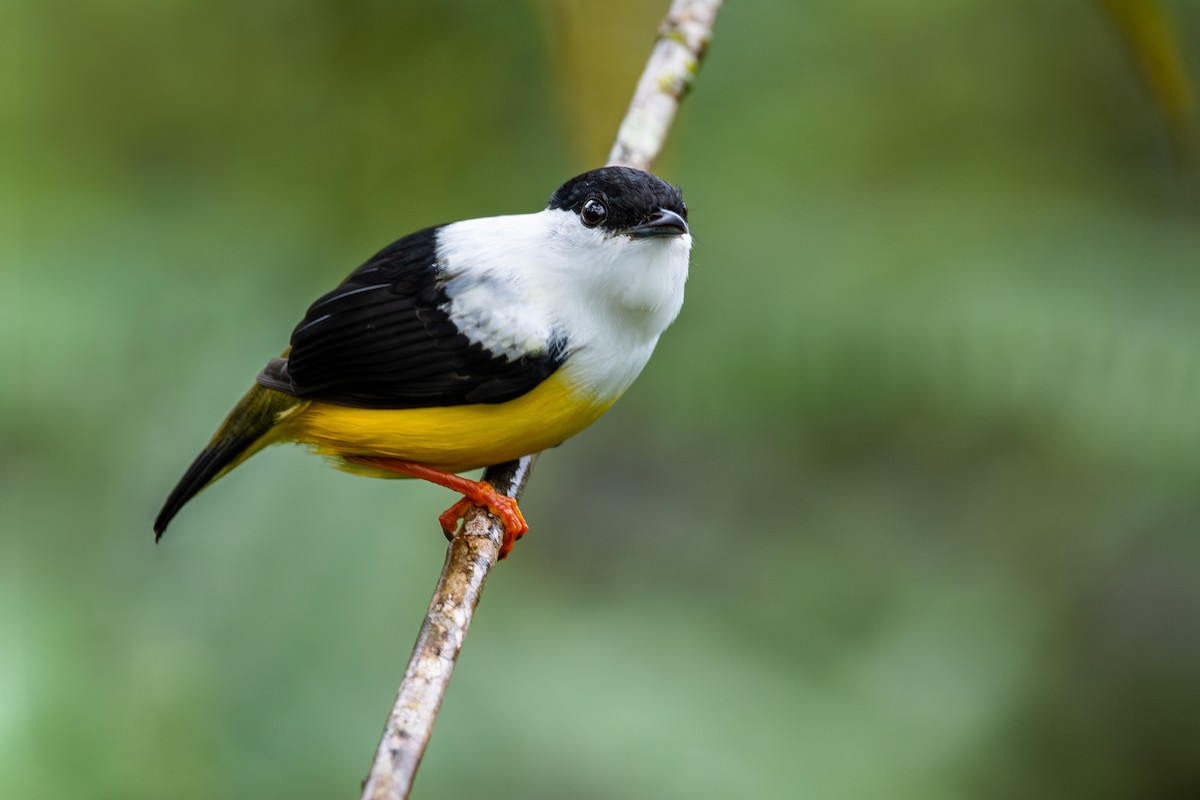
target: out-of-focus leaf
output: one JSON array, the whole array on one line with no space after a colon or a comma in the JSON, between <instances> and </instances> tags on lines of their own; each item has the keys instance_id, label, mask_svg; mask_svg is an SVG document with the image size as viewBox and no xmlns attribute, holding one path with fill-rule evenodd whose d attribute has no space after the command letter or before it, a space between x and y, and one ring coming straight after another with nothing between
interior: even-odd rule
<instances>
[{"instance_id":1,"label":"out-of-focus leaf","mask_svg":"<svg viewBox=\"0 0 1200 800\"><path fill-rule=\"evenodd\" d=\"M1181 50L1177 27L1167 9L1159 0L1100 0L1102 6L1112 18L1119 32L1130 48L1136 65L1168 127L1175 145L1182 157L1193 158L1196 145L1196 97Z\"/></svg>"}]
</instances>

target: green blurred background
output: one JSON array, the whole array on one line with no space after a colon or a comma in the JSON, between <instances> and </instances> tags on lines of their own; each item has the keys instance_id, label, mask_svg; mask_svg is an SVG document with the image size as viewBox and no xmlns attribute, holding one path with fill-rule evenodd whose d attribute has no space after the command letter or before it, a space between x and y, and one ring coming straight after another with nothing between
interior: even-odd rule
<instances>
[{"instance_id":1,"label":"green blurred background","mask_svg":"<svg viewBox=\"0 0 1200 800\"><path fill-rule=\"evenodd\" d=\"M942 2L732 1L657 171L684 188L697 238L687 304L639 383L601 423L540 461L523 505L534 530L492 577L417 784L419 797L628 798L1176 798L1200 796L1200 213L1192 155L1200 7L1189 0ZM111 0L4 5L0 316L0 796L7 798L315 798L356 796L445 551L434 516L454 499L436 486L355 479L292 447L264 452L189 506L157 548L149 522L173 482L311 302L382 244L428 223L539 208L561 180L602 162L665 3L265 2Z\"/></svg>"}]
</instances>

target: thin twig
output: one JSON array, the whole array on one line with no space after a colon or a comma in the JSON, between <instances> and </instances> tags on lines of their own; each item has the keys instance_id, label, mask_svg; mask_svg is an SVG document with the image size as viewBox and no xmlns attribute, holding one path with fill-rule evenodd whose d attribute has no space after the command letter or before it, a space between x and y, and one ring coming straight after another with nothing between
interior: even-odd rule
<instances>
[{"instance_id":1,"label":"thin twig","mask_svg":"<svg viewBox=\"0 0 1200 800\"><path fill-rule=\"evenodd\" d=\"M635 91L634 96L618 131L615 143L609 155L609 164L619 164L649 170L664 146L669 129L682 99L690 88L706 52L717 14L724 0L675 0L659 29L658 38Z\"/></svg>"},{"instance_id":2,"label":"thin twig","mask_svg":"<svg viewBox=\"0 0 1200 800\"><path fill-rule=\"evenodd\" d=\"M390 800L408 797L414 776L432 732L433 726L489 571L497 562L503 538L503 526L483 509L475 509L467 514L460 529L449 545L444 566L375 756L370 773L364 785L363 798ZM517 498L524 487L536 456L526 456L518 460L489 468L483 477L498 490Z\"/></svg>"},{"instance_id":3,"label":"thin twig","mask_svg":"<svg viewBox=\"0 0 1200 800\"><path fill-rule=\"evenodd\" d=\"M503 525L482 508L470 511L448 549L447 558L363 789L363 800L400 800L409 796L416 771L429 740L443 698L489 572L497 562L503 538ZM683 95L687 92L705 52L721 0L674 0L667 15L609 157L609 164L621 164L649 170L660 152ZM524 488L537 455L489 468L482 477L499 491L518 499Z\"/></svg>"}]
</instances>

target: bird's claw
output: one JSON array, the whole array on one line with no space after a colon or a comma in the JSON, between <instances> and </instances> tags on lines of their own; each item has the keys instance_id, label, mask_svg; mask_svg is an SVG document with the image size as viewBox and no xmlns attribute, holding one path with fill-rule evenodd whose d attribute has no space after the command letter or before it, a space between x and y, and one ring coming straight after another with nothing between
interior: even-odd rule
<instances>
[{"instance_id":1,"label":"bird's claw","mask_svg":"<svg viewBox=\"0 0 1200 800\"><path fill-rule=\"evenodd\" d=\"M439 516L439 522L448 540L452 540L459 526L460 521L470 509L477 506L485 508L500 520L505 530L504 538L499 553L499 560L504 559L512 550L516 540L520 539L528 530L528 526L515 499L496 491L490 484L480 481L477 485L477 490L470 495L466 495Z\"/></svg>"}]
</instances>

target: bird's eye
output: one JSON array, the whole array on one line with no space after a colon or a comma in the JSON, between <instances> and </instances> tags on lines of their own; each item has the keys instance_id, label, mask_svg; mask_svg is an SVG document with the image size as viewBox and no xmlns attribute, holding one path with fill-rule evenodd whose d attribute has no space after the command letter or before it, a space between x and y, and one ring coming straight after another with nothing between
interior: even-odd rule
<instances>
[{"instance_id":1,"label":"bird's eye","mask_svg":"<svg viewBox=\"0 0 1200 800\"><path fill-rule=\"evenodd\" d=\"M593 198L586 201L583 205L580 212L581 218L585 225L589 227L595 227L604 221L607 216L607 209L604 203L597 199Z\"/></svg>"},{"instance_id":2,"label":"bird's eye","mask_svg":"<svg viewBox=\"0 0 1200 800\"><path fill-rule=\"evenodd\" d=\"M686 221L688 217L688 209L686 203L681 202L682 216Z\"/></svg>"}]
</instances>

